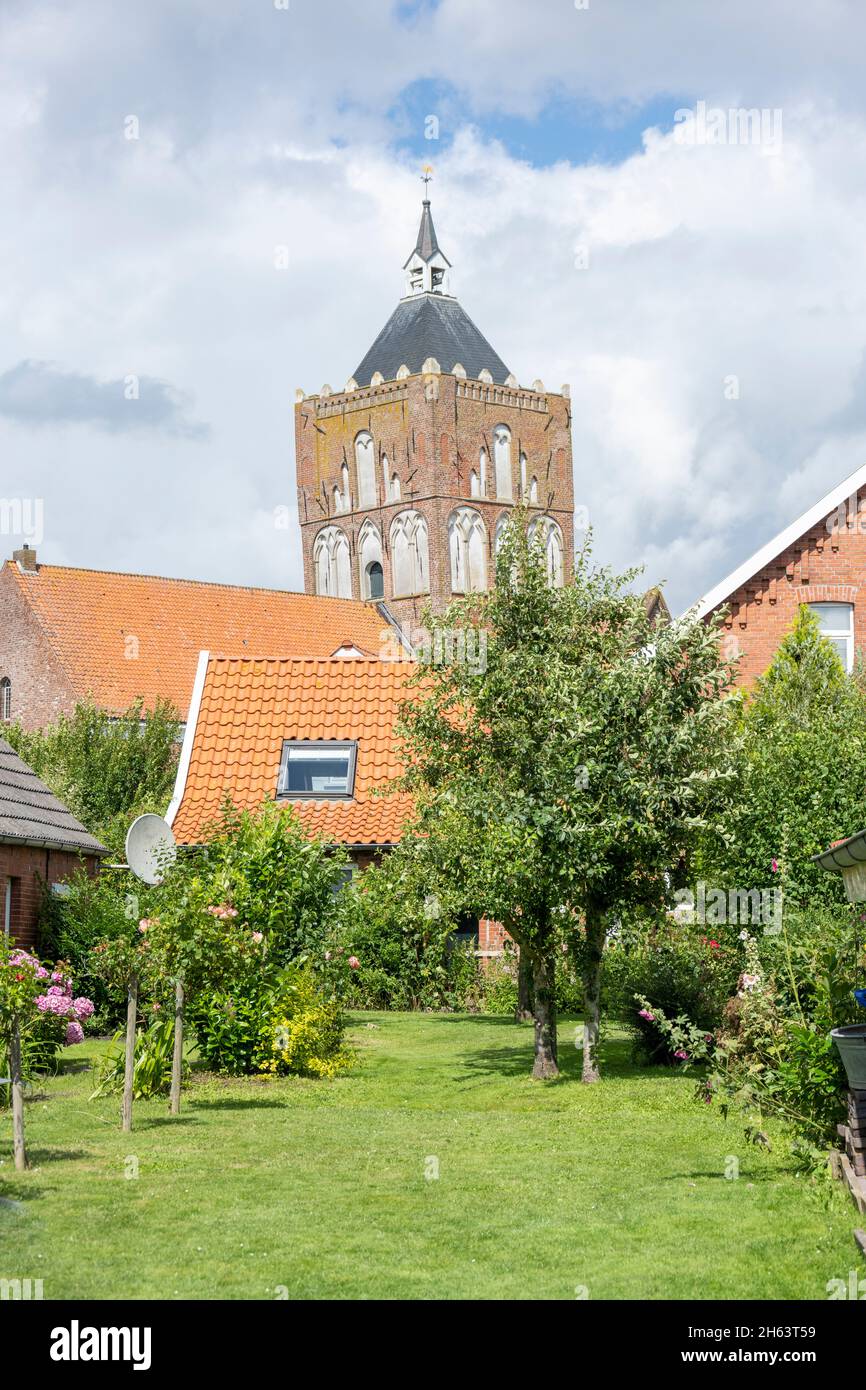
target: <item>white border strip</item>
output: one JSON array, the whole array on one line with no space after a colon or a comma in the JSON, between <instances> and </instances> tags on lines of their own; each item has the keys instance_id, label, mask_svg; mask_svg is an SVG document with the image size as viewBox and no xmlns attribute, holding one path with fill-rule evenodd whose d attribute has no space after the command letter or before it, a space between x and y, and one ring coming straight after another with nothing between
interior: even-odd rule
<instances>
[{"instance_id":1,"label":"white border strip","mask_svg":"<svg viewBox=\"0 0 866 1390\"><path fill-rule=\"evenodd\" d=\"M182 801L189 769L203 692L210 656L209 650L200 650L181 751L177 769L174 791L165 816L167 824L171 826Z\"/></svg>"},{"instance_id":2,"label":"white border strip","mask_svg":"<svg viewBox=\"0 0 866 1390\"><path fill-rule=\"evenodd\" d=\"M832 512L842 502L857 492L866 479L866 464L864 464L797 519L760 549L696 603L696 616L702 619L804 534Z\"/></svg>"}]
</instances>

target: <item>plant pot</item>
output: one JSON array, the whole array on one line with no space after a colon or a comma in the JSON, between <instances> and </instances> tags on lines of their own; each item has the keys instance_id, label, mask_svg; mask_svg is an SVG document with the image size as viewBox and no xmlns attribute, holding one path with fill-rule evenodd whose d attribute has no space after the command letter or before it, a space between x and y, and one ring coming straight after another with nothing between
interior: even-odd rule
<instances>
[{"instance_id":1,"label":"plant pot","mask_svg":"<svg viewBox=\"0 0 866 1390\"><path fill-rule=\"evenodd\" d=\"M866 1024L856 1024L833 1029L831 1035L841 1055L850 1087L855 1090L866 1090Z\"/></svg>"},{"instance_id":2,"label":"plant pot","mask_svg":"<svg viewBox=\"0 0 866 1390\"><path fill-rule=\"evenodd\" d=\"M866 988L854 989L854 997L860 1006L866 1008Z\"/></svg>"}]
</instances>

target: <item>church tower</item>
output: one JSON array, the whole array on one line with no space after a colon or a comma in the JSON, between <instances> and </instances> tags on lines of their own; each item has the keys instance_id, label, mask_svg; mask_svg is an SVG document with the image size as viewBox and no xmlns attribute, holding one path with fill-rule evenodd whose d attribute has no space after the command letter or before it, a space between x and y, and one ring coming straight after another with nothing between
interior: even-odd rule
<instances>
[{"instance_id":1,"label":"church tower","mask_svg":"<svg viewBox=\"0 0 866 1390\"><path fill-rule=\"evenodd\" d=\"M550 583L560 585L571 575L573 560L573 490L569 392L549 393L540 381L523 388L450 292L451 264L439 247L429 201L425 196L416 244L404 265L405 293L342 391L326 386L315 396L298 391L295 419L298 497L306 592L382 602L399 622L419 622L428 603L439 612L455 597L491 584L500 532L511 510L521 498L530 510L530 527L544 537Z\"/></svg>"}]
</instances>

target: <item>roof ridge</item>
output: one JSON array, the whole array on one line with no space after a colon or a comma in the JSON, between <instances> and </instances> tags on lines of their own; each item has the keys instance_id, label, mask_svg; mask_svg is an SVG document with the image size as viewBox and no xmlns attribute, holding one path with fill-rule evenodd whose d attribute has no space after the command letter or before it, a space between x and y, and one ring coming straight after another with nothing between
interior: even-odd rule
<instances>
[{"instance_id":1,"label":"roof ridge","mask_svg":"<svg viewBox=\"0 0 866 1390\"><path fill-rule=\"evenodd\" d=\"M59 571L113 577L150 580L168 584L177 584L226 589L236 592L263 593L319 601L324 600L337 603L347 603L357 606L368 607L365 600L327 595L310 594L305 591L274 588L266 586L232 584L224 581L212 581L137 572L103 570L80 566L56 565L39 562L38 570ZM15 572L22 572L13 560L8 559L3 563Z\"/></svg>"}]
</instances>

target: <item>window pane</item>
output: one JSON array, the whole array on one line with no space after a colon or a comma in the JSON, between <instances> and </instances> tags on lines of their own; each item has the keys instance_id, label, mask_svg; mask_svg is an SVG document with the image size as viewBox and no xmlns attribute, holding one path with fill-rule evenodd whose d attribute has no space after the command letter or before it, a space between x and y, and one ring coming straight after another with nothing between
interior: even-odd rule
<instances>
[{"instance_id":1,"label":"window pane","mask_svg":"<svg viewBox=\"0 0 866 1390\"><path fill-rule=\"evenodd\" d=\"M353 745L336 743L312 745L285 744L278 793L285 796L352 796Z\"/></svg>"},{"instance_id":2,"label":"window pane","mask_svg":"<svg viewBox=\"0 0 866 1390\"><path fill-rule=\"evenodd\" d=\"M827 639L836 652L844 668L848 670L848 640L843 637L841 638L829 638Z\"/></svg>"},{"instance_id":3,"label":"window pane","mask_svg":"<svg viewBox=\"0 0 866 1390\"><path fill-rule=\"evenodd\" d=\"M346 792L348 785L348 753L330 755L320 751L290 750L288 761L288 776L286 789L290 792Z\"/></svg>"},{"instance_id":4,"label":"window pane","mask_svg":"<svg viewBox=\"0 0 866 1390\"><path fill-rule=\"evenodd\" d=\"M828 603L816 603L808 605L818 620L819 629L823 633L848 633L852 631L853 621L853 606L848 604Z\"/></svg>"}]
</instances>

